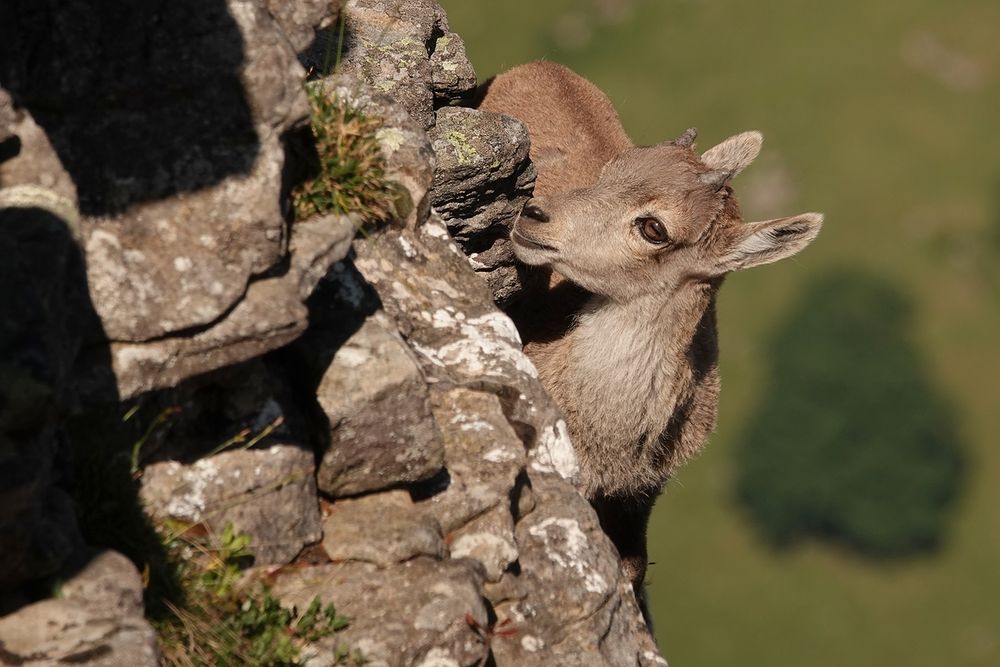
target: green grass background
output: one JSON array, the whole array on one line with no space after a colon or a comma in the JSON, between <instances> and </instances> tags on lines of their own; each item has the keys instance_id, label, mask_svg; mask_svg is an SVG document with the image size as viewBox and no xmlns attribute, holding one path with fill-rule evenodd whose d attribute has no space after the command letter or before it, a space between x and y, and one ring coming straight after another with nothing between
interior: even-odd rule
<instances>
[{"instance_id":1,"label":"green grass background","mask_svg":"<svg viewBox=\"0 0 1000 667\"><path fill-rule=\"evenodd\" d=\"M688 665L933 666L1000 665L1000 379L1000 4L994 0L883 2L844 0L835 3L721 0L442 0L454 29L462 35L481 80L520 62L544 58L566 63L602 87L615 102L627 130L638 143L655 143L696 125L703 149L735 132L756 127L767 137L762 158L735 182L736 192L772 160L782 163L794 190L782 213L823 210L827 223L818 241L795 259L730 277L722 291L720 310L723 389L719 427L704 454L681 472L658 503L651 528L651 594L658 639L673 667ZM764 547L735 499L735 452L771 387L770 369L782 351L771 344L796 323L788 312L813 282L844 268L873 275L907 302L912 312L905 333L935 400L950 406L966 465L962 493L940 551L902 560L873 562L817 541L779 552ZM954 85L931 70L956 59L971 64L975 75L967 85ZM850 415L853 420L907 419L899 413ZM929 51L930 67L912 63L908 51ZM625 6L624 18L607 19L601 9ZM865 367L842 370L865 383ZM766 216L744 204L747 220Z\"/></svg>"}]
</instances>

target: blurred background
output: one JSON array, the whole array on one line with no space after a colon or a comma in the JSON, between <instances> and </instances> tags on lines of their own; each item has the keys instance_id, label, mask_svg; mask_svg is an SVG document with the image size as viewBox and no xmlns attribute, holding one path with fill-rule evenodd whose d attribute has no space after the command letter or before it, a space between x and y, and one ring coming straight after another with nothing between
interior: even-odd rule
<instances>
[{"instance_id":1,"label":"blurred background","mask_svg":"<svg viewBox=\"0 0 1000 667\"><path fill-rule=\"evenodd\" d=\"M732 276L722 290L719 316L723 389L719 427L702 456L683 470L659 500L650 530L650 589L658 639L673 667L688 665L1000 665L1000 307L1000 4L993 0L834 3L715 0L441 0L481 79L523 62L543 58L569 65L607 91L636 143L656 143L697 125L702 150L746 128L762 130L766 138L762 156L733 183L748 221L813 210L826 213L825 229L814 245L792 260Z\"/></svg>"}]
</instances>

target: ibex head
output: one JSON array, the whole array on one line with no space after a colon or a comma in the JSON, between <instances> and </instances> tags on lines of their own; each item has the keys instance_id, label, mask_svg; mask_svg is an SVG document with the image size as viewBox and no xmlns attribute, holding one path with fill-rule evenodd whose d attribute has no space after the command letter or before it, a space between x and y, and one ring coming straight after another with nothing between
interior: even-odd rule
<instances>
[{"instance_id":1,"label":"ibex head","mask_svg":"<svg viewBox=\"0 0 1000 667\"><path fill-rule=\"evenodd\" d=\"M760 151L763 136L758 132L746 132L727 139L698 157L692 149L696 133L692 128L672 142L632 149L606 164L597 182L589 187L528 201L511 234L517 258L529 265L546 265L592 292L623 302L647 293L674 290L686 281L711 279L736 270L772 262L796 254L815 238L822 224L822 214L814 213L745 224L729 186L730 180L750 164Z\"/></svg>"}]
</instances>

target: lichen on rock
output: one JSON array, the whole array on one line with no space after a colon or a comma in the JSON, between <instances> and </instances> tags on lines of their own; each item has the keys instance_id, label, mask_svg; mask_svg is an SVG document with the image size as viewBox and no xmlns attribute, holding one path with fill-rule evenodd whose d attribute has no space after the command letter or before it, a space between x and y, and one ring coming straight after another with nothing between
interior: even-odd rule
<instances>
[{"instance_id":1,"label":"lichen on rock","mask_svg":"<svg viewBox=\"0 0 1000 667\"><path fill-rule=\"evenodd\" d=\"M22 70L0 72L0 187L42 188L63 205L38 208L0 198L0 250L19 261L0 265L15 326L0 325L0 439L15 461L0 486L0 534L14 536L21 548L0 550L0 581L22 591L0 599L2 649L23 658L34 641L48 659L101 665L102 656L123 656L121 664L156 664L155 636L139 614L141 558L85 550L67 490L74 471L62 440L91 446L62 419L73 410L82 424L100 404L133 439L108 455L133 470L121 483L137 490L152 520L208 534L246 533L253 562L245 576L266 581L281 604L303 611L317 594L351 621L342 632L302 644L302 664L330 664L344 640L374 665L627 665L662 662L595 512L574 486L578 467L562 414L542 387L511 319L496 307L514 300L532 276L519 272L506 235L534 186L526 129L514 119L462 107L477 83L461 41L434 0L351 0L341 8L346 41L335 75L319 67L340 32L334 5L321 1L224 0L164 7L156 35L132 8L119 17L102 10L90 17L108 31L72 31L67 17L90 15L87 3L44 1L16 38ZM306 165L306 67L319 88L379 119L375 140L385 162L385 173L409 199L388 224L364 226L357 216L319 215L292 221L289 193ZM39 577L57 574L68 562L84 564L64 585L65 599L33 600ZM51 65L23 60L49 29L56 48ZM122 63L139 44L150 44L148 72ZM111 48L132 27L138 36Z\"/></svg>"}]
</instances>

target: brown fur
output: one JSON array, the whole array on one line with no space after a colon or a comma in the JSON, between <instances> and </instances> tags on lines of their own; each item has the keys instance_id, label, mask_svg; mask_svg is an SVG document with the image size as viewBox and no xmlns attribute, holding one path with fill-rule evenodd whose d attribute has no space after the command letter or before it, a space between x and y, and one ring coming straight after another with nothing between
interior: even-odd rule
<instances>
[{"instance_id":1,"label":"brown fur","mask_svg":"<svg viewBox=\"0 0 1000 667\"><path fill-rule=\"evenodd\" d=\"M488 87L480 107L518 117L527 125L539 175L535 195L511 232L516 255L526 264L551 270L557 277L546 292L531 295L512 313L545 386L564 412L581 464L583 490L597 510L603 527L615 543L640 598L646 566L646 525L655 499L674 470L701 450L715 425L719 391L718 354L715 309L716 295L726 273L788 257L805 247L819 231L822 215L810 214L745 225L728 181L756 158L762 137L753 131L732 137L698 157L689 141L668 142L641 149L632 146L608 98L592 84L561 65L534 62L501 74ZM667 244L652 243L641 234L642 220L655 217L670 236Z\"/></svg>"}]
</instances>

